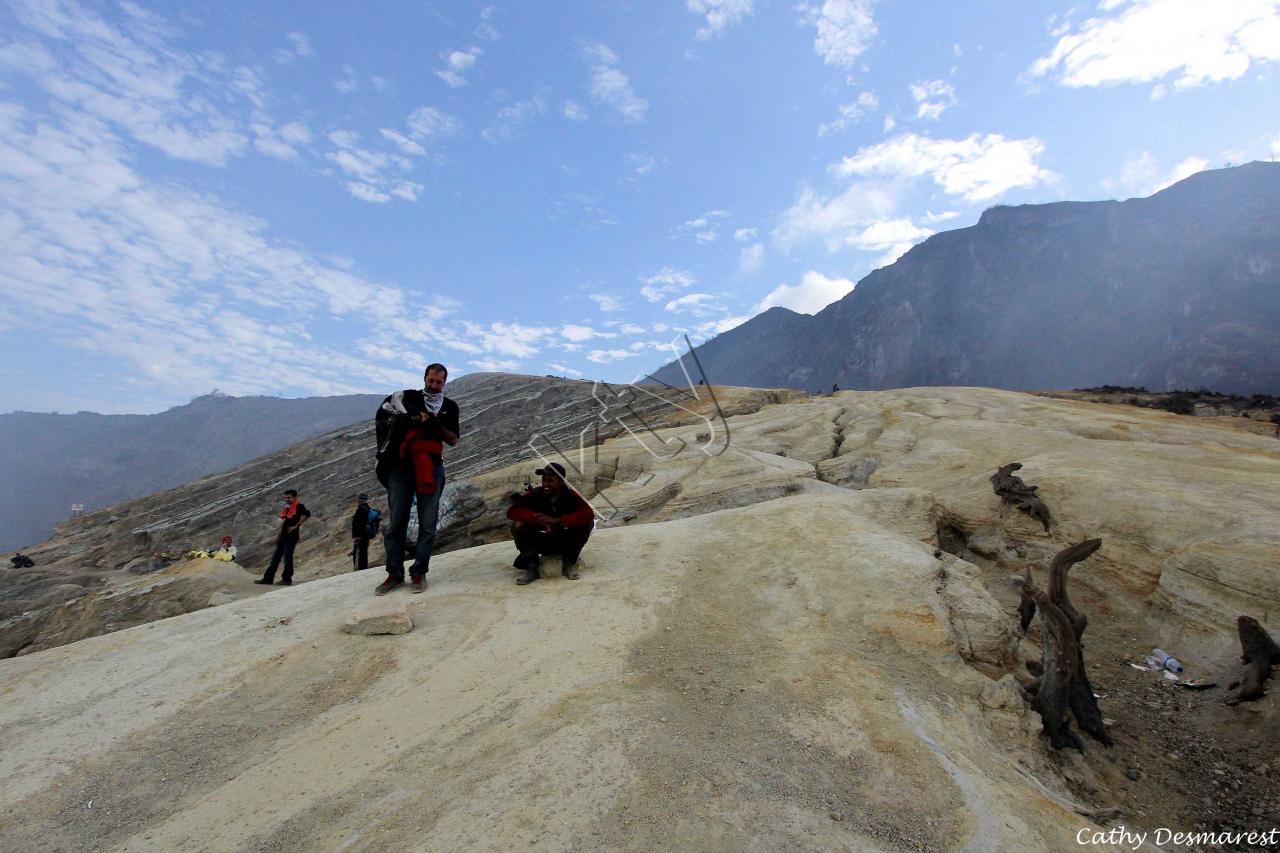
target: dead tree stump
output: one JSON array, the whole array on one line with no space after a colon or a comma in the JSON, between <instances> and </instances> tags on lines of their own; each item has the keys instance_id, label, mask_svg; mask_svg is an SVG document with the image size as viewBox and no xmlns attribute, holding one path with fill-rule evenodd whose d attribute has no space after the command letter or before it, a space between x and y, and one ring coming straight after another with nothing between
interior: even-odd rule
<instances>
[{"instance_id":1,"label":"dead tree stump","mask_svg":"<svg viewBox=\"0 0 1280 853\"><path fill-rule=\"evenodd\" d=\"M1048 508L1036 494L1038 487L1028 485L1012 472L1022 469L1022 464L1017 462L1007 464L998 469L990 478L995 494L1008 503L1041 522L1046 533L1050 530L1051 520Z\"/></svg>"},{"instance_id":2,"label":"dead tree stump","mask_svg":"<svg viewBox=\"0 0 1280 853\"><path fill-rule=\"evenodd\" d=\"M1227 699L1225 704L1234 705L1244 701L1254 701L1261 698L1265 691L1264 683L1270 677L1272 664L1280 664L1280 648L1256 619L1242 615L1237 619L1238 631L1242 649L1241 658L1248 668L1242 681L1239 693Z\"/></svg>"},{"instance_id":3,"label":"dead tree stump","mask_svg":"<svg viewBox=\"0 0 1280 853\"><path fill-rule=\"evenodd\" d=\"M1050 563L1047 590L1041 591L1033 584L1029 566L1021 579L1022 599L1019 609L1025 629L1037 611L1041 615L1042 653L1039 676L1025 689L1032 695L1032 705L1040 715L1054 748L1073 747L1083 751L1083 742L1071 729L1066 710L1070 710L1081 730L1108 746L1112 743L1103 721L1084 661L1082 639L1088 620L1074 608L1067 593L1067 581L1070 568L1099 550L1101 539L1090 539L1061 550Z\"/></svg>"}]
</instances>

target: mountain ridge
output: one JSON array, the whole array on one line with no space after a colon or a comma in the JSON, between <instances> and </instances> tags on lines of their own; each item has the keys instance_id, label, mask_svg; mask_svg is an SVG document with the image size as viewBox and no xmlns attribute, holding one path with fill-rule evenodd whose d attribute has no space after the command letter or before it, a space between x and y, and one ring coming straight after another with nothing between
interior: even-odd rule
<instances>
[{"instance_id":1,"label":"mountain ridge","mask_svg":"<svg viewBox=\"0 0 1280 853\"><path fill-rule=\"evenodd\" d=\"M827 390L831 384L862 390L934 385L959 385L1043 390L1116 384L1139 385L1162 390L1201 387L1246 394L1280 389L1280 279L1280 164L1258 163L1196 174L1146 198L992 207L974 225L932 235L892 264L868 273L848 295L812 315L772 309L698 346L698 355L711 381L733 385ZM681 375L673 362L653 373L668 382Z\"/></svg>"}]
</instances>

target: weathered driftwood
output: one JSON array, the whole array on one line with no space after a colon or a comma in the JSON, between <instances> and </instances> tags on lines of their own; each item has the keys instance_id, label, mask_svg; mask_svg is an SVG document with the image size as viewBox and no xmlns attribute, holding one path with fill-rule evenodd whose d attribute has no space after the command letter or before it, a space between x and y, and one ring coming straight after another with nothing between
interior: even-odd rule
<instances>
[{"instance_id":1,"label":"weathered driftwood","mask_svg":"<svg viewBox=\"0 0 1280 853\"><path fill-rule=\"evenodd\" d=\"M1265 691L1264 683L1270 677L1272 664L1280 665L1280 647L1257 621L1251 617L1242 615L1237 619L1238 631L1242 649L1241 658L1248 668L1241 684L1239 693L1226 699L1226 704L1234 705L1244 701L1253 701L1262 697Z\"/></svg>"},{"instance_id":2,"label":"weathered driftwood","mask_svg":"<svg viewBox=\"0 0 1280 853\"><path fill-rule=\"evenodd\" d=\"M998 469L990 478L994 491L1001 499L1041 522L1046 532L1050 531L1051 519L1048 508L1036 494L1038 487L1028 485L1012 472L1022 469L1022 464L1017 462L1007 464Z\"/></svg>"},{"instance_id":3,"label":"weathered driftwood","mask_svg":"<svg viewBox=\"0 0 1280 853\"><path fill-rule=\"evenodd\" d=\"M1090 539L1062 550L1051 561L1046 591L1039 590L1032 581L1029 566L1021 579L1022 603L1019 608L1025 629L1036 612L1041 614L1042 656L1039 666L1032 669L1038 677L1025 689L1032 695L1032 705L1042 717L1046 732L1055 748L1070 746L1083 750L1083 742L1071 729L1067 713L1069 708L1081 730L1108 746L1112 742L1103 722L1084 661L1082 639L1088 620L1074 608L1067 593L1067 581L1070 568L1098 550L1102 540Z\"/></svg>"}]
</instances>

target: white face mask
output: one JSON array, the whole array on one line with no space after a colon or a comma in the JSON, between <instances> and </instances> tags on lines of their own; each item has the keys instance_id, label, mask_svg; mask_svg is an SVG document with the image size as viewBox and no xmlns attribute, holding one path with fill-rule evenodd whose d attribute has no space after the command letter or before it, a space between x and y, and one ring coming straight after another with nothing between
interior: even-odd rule
<instances>
[{"instance_id":1,"label":"white face mask","mask_svg":"<svg viewBox=\"0 0 1280 853\"><path fill-rule=\"evenodd\" d=\"M444 397L443 390L433 393L424 388L423 394L425 406L430 413L434 415L438 413L442 405Z\"/></svg>"}]
</instances>

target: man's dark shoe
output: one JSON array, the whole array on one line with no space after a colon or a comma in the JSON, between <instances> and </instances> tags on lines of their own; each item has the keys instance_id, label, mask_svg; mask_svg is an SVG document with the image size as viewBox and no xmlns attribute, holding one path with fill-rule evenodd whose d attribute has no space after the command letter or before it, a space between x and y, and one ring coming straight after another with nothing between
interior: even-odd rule
<instances>
[{"instance_id":1,"label":"man's dark shoe","mask_svg":"<svg viewBox=\"0 0 1280 853\"><path fill-rule=\"evenodd\" d=\"M410 593L414 594L419 594L425 592L426 586L425 575L417 575L412 576Z\"/></svg>"},{"instance_id":2,"label":"man's dark shoe","mask_svg":"<svg viewBox=\"0 0 1280 853\"><path fill-rule=\"evenodd\" d=\"M264 585L271 585L274 583L271 579L261 578L254 581L255 584Z\"/></svg>"},{"instance_id":3,"label":"man's dark shoe","mask_svg":"<svg viewBox=\"0 0 1280 853\"><path fill-rule=\"evenodd\" d=\"M562 574L566 579L573 580L580 579L581 575L578 569L576 561L572 562L562 562Z\"/></svg>"},{"instance_id":4,"label":"man's dark shoe","mask_svg":"<svg viewBox=\"0 0 1280 853\"><path fill-rule=\"evenodd\" d=\"M403 585L403 580L388 576L386 580L375 589L375 594L380 596L386 594Z\"/></svg>"},{"instance_id":5,"label":"man's dark shoe","mask_svg":"<svg viewBox=\"0 0 1280 853\"><path fill-rule=\"evenodd\" d=\"M292 586L292 579L283 579L277 583L282 586Z\"/></svg>"},{"instance_id":6,"label":"man's dark shoe","mask_svg":"<svg viewBox=\"0 0 1280 853\"><path fill-rule=\"evenodd\" d=\"M525 568L521 573L516 580L517 585L526 585L540 579L539 573L536 568Z\"/></svg>"}]
</instances>

